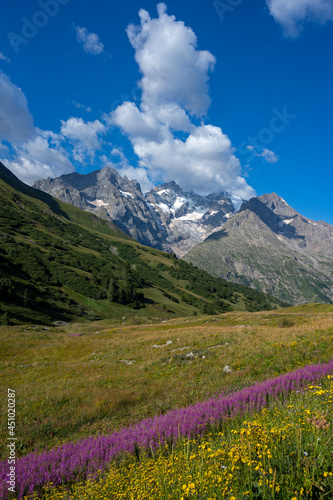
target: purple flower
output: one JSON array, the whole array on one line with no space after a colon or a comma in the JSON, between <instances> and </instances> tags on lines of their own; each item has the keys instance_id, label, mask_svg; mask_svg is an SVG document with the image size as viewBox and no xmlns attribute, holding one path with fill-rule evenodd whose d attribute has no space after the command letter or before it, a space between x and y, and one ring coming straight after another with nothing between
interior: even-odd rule
<instances>
[{"instance_id":1,"label":"purple flower","mask_svg":"<svg viewBox=\"0 0 333 500\"><path fill-rule=\"evenodd\" d=\"M156 449L167 442L174 442L183 437L188 437L203 434L210 425L222 425L224 418L230 418L250 412L258 411L272 401L279 399L285 400L291 391L303 389L308 384L320 379L333 372L333 360L326 364L310 365L293 372L259 383L227 396L222 395L189 407L175 409L165 414L145 419L130 427L123 428L107 436L92 437L73 443L68 443L49 451L31 453L17 460L17 485L18 499L35 491L40 492L45 484L52 482L56 485L85 479L99 470L105 470L114 458L125 453L134 453L137 448ZM7 499L6 476L8 472L8 465L6 461L0 463L0 498Z\"/></svg>"}]
</instances>

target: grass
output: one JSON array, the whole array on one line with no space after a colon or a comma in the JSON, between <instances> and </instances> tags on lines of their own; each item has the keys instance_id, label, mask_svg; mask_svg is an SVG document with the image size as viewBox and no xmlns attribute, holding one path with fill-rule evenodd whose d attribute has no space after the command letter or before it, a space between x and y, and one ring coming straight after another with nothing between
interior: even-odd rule
<instances>
[{"instance_id":1,"label":"grass","mask_svg":"<svg viewBox=\"0 0 333 500\"><path fill-rule=\"evenodd\" d=\"M164 252L141 245L122 233L115 225L70 205L61 202L42 192L24 185L0 163L0 320L4 315L10 325L22 325L28 322L51 325L56 321L81 321L128 316L137 316L160 319L194 315L219 313L242 308L249 311L269 309L286 305L275 299L248 288L244 288L213 277Z\"/></svg>"},{"instance_id":2,"label":"grass","mask_svg":"<svg viewBox=\"0 0 333 500\"><path fill-rule=\"evenodd\" d=\"M141 316L56 327L34 326L0 327L0 382L3 387L11 387L17 391L17 421L18 433L17 454L21 456L36 449L42 449L94 435L107 434L145 418L164 413L174 408L190 405L222 392L228 393L308 364L327 361L333 357L333 310L318 313L316 305L302 313L294 312L294 309L260 313L228 313L220 316L176 319L165 321L151 320L151 325ZM2 425L0 437L1 450L6 449L6 429ZM230 366L231 373L224 373L224 366ZM5 401L1 400L1 411L5 412ZM3 451L1 459L7 454Z\"/></svg>"},{"instance_id":3,"label":"grass","mask_svg":"<svg viewBox=\"0 0 333 500\"><path fill-rule=\"evenodd\" d=\"M75 484L70 490L61 488L47 488L43 495L43 500L106 500L111 498L115 500L139 499L144 500L177 500L196 499L215 500L225 498L231 500L252 499L316 499L333 498L333 473L332 462L333 446L332 433L333 375L329 375L324 383L309 386L302 393L294 393L285 401L275 402L257 414L224 422L221 430L213 430L204 436L180 441L174 446L167 445L148 455L144 452L135 456L129 456L119 465L113 463L107 472L82 483Z\"/></svg>"}]
</instances>

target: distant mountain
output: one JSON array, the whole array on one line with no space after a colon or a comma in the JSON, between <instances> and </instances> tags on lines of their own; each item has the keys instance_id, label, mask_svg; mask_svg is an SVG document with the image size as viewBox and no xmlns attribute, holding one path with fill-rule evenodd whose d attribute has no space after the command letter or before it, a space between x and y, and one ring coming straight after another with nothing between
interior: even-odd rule
<instances>
[{"instance_id":1,"label":"distant mountain","mask_svg":"<svg viewBox=\"0 0 333 500\"><path fill-rule=\"evenodd\" d=\"M93 214L58 200L43 192L26 185L15 177L4 165L0 163L0 324L34 323L51 324L55 321L83 321L109 318L140 317L145 321L195 315L203 313L212 314L233 310L255 310L276 308L281 302L243 286L232 284L212 276L167 253L141 245L125 234L110 220L104 220ZM102 193L96 189L95 200L100 200ZM101 172L99 180L103 182L103 175L110 172ZM75 192L68 190L69 196L74 196ZM82 203L88 203L82 195ZM125 189L126 184L118 186Z\"/></svg>"},{"instance_id":2,"label":"distant mountain","mask_svg":"<svg viewBox=\"0 0 333 500\"><path fill-rule=\"evenodd\" d=\"M203 240L215 230L221 227L233 214L235 209L230 199L226 193L210 194L206 196L199 195L191 191L185 193L174 181L156 187L144 196L155 218L161 226L165 228L168 234L167 241L168 245L178 256L182 256L196 244Z\"/></svg>"},{"instance_id":3,"label":"distant mountain","mask_svg":"<svg viewBox=\"0 0 333 500\"><path fill-rule=\"evenodd\" d=\"M181 256L214 231L222 226L234 212L234 206L226 193L213 194L202 196L192 192L185 192L174 182L167 183L152 189L149 193L143 194L138 181L130 181L126 176L122 177L114 168L106 167L102 169L85 175L74 173L51 179L39 180L33 186L59 199L83 209L94 213L102 218L112 220L118 227L141 243L147 245L170 252L175 252L177 256Z\"/></svg>"},{"instance_id":4,"label":"distant mountain","mask_svg":"<svg viewBox=\"0 0 333 500\"><path fill-rule=\"evenodd\" d=\"M84 210L92 212L104 219L113 221L118 227L141 243L147 245L162 249L161 241L166 240L167 236L165 229L156 222L146 202L139 183L135 181L128 180L126 176L122 177L115 169L107 167L84 175L77 173L66 174L56 178L49 178L40 180L35 183L34 187L50 194L56 198Z\"/></svg>"},{"instance_id":5,"label":"distant mountain","mask_svg":"<svg viewBox=\"0 0 333 500\"><path fill-rule=\"evenodd\" d=\"M271 294L290 303L299 304L307 302L333 302L333 226L321 221L315 222L300 215L279 196L274 193L253 198L244 203L236 214L226 222L221 230L212 234L203 242L199 244L186 254L184 259L213 274L238 283L242 283Z\"/></svg>"}]
</instances>

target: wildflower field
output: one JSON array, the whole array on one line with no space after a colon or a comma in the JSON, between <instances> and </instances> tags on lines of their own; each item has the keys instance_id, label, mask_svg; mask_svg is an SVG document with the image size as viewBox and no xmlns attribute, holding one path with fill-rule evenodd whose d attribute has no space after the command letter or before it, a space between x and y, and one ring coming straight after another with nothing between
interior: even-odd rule
<instances>
[{"instance_id":1,"label":"wildflower field","mask_svg":"<svg viewBox=\"0 0 333 500\"><path fill-rule=\"evenodd\" d=\"M289 499L294 500L309 498L333 498L333 446L332 433L333 375L319 385L310 385L303 392L290 394L289 400L276 402L258 413L249 416L246 420L238 418L223 423L222 431L208 433L201 437L184 439L172 446L166 445L153 452L125 458L121 465L112 465L109 471L92 480L76 484L69 491L64 488L47 488L42 497L46 500L71 500L148 499L178 500L193 499L215 499L226 498L230 500L253 499Z\"/></svg>"},{"instance_id":2,"label":"wildflower field","mask_svg":"<svg viewBox=\"0 0 333 500\"><path fill-rule=\"evenodd\" d=\"M1 385L15 389L17 394L17 486L14 498L6 490L6 428L0 427L0 497L5 499L41 497L47 499L130 499L159 498L163 499L256 498L332 498L332 435L331 420L332 394L331 379L325 378L333 374L333 306L313 305L261 313L229 313L219 316L165 321L159 324L143 325L132 319L110 323L104 322L47 329L14 327L0 328ZM267 452L257 444L267 445Z\"/></svg>"}]
</instances>

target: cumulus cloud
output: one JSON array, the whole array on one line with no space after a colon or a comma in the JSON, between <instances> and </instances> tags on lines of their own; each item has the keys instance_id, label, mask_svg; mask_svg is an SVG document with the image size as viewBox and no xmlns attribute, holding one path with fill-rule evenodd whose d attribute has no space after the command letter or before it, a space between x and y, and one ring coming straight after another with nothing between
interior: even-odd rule
<instances>
[{"instance_id":1,"label":"cumulus cloud","mask_svg":"<svg viewBox=\"0 0 333 500\"><path fill-rule=\"evenodd\" d=\"M158 120L150 113L142 113L133 102L124 102L123 104L117 107L113 114L112 119L113 123L122 128L124 132L134 138L139 137L145 140L153 140L157 141L160 135L160 131L158 128Z\"/></svg>"},{"instance_id":2,"label":"cumulus cloud","mask_svg":"<svg viewBox=\"0 0 333 500\"><path fill-rule=\"evenodd\" d=\"M26 97L20 88L13 83L11 81L4 73L0 73L0 141L16 142L31 139L35 134L32 115L30 114Z\"/></svg>"},{"instance_id":3,"label":"cumulus cloud","mask_svg":"<svg viewBox=\"0 0 333 500\"><path fill-rule=\"evenodd\" d=\"M128 37L135 51L135 59L143 76L140 83L143 93L142 101L145 106L159 105L163 103L177 103L187 111L197 116L201 116L206 113L211 101L208 92L209 73L214 68L215 58L210 52L196 50L197 39L192 29L166 13L166 6L163 2L158 7L158 19L151 19L147 11L141 9L139 13L140 19L140 26L130 25L127 29Z\"/></svg>"},{"instance_id":4,"label":"cumulus cloud","mask_svg":"<svg viewBox=\"0 0 333 500\"><path fill-rule=\"evenodd\" d=\"M81 27L77 26L76 31L77 41L82 45L85 52L90 54L97 55L103 53L104 49L103 43L101 43L98 35L94 33L89 33L85 27Z\"/></svg>"},{"instance_id":5,"label":"cumulus cloud","mask_svg":"<svg viewBox=\"0 0 333 500\"><path fill-rule=\"evenodd\" d=\"M240 177L241 167L239 160L234 155L230 140L219 127L208 125L202 125L194 128L192 133L184 141L173 137L171 134L159 143L150 142L139 139L134 143L134 150L140 159L140 164L147 168L153 180L157 181L162 177L165 182L174 180L180 185L196 192L203 192L207 193L218 190L223 190L236 194L242 198L247 198L254 195L254 190Z\"/></svg>"},{"instance_id":6,"label":"cumulus cloud","mask_svg":"<svg viewBox=\"0 0 333 500\"><path fill-rule=\"evenodd\" d=\"M112 162L106 155L102 155L101 160L104 166L106 166L117 169L120 175L125 176L130 180L136 180L140 185L143 193L150 191L154 186L153 182L149 179L149 175L147 169L139 167L134 167L130 165L122 149L117 147L116 147L111 150L110 154L113 159Z\"/></svg>"},{"instance_id":7,"label":"cumulus cloud","mask_svg":"<svg viewBox=\"0 0 333 500\"><path fill-rule=\"evenodd\" d=\"M100 149L101 144L99 135L105 134L106 130L105 126L98 120L91 122L86 122L81 118L72 117L66 121L62 121L61 131L62 135L68 139L73 147L73 156L76 161L84 161L86 156L93 158L96 150Z\"/></svg>"},{"instance_id":8,"label":"cumulus cloud","mask_svg":"<svg viewBox=\"0 0 333 500\"><path fill-rule=\"evenodd\" d=\"M88 159L93 159L96 151L101 149L101 135L106 134L106 127L98 120L86 122L81 118L72 117L66 121L61 121L61 129L60 133L42 130L34 127L32 116L29 111L27 100L21 89L11 82L6 74L0 73L0 156L8 167L16 175L23 181L30 184L41 178L56 177L75 170L70 158L76 161L84 162Z\"/></svg>"},{"instance_id":9,"label":"cumulus cloud","mask_svg":"<svg viewBox=\"0 0 333 500\"><path fill-rule=\"evenodd\" d=\"M273 164L277 162L278 162L279 158L277 154L274 152L266 148L265 147L261 154L258 154L258 156L262 157L269 163Z\"/></svg>"},{"instance_id":10,"label":"cumulus cloud","mask_svg":"<svg viewBox=\"0 0 333 500\"><path fill-rule=\"evenodd\" d=\"M127 30L129 39L135 50L135 58L142 74L140 85L142 89L142 97L140 108L132 102L123 102L110 116L110 121L119 127L130 139L134 150L139 159L141 183L144 175L148 186L149 181L160 182L175 180L181 187L203 193L215 191L229 191L235 200L241 198L247 199L256 194L241 175L241 166L229 139L219 127L202 123L198 126L194 121L195 117L204 117L210 104L208 81L210 73L215 63L215 58L210 52L197 50L197 39L191 28L167 14L165 4L161 2L158 6L158 18L152 20L146 10L140 9L140 26L130 25ZM130 166L131 175L135 175Z\"/></svg>"},{"instance_id":11,"label":"cumulus cloud","mask_svg":"<svg viewBox=\"0 0 333 500\"><path fill-rule=\"evenodd\" d=\"M48 131L44 132L40 131L40 134L34 139L15 147L15 156L13 160L9 158L4 160L7 167L20 179L24 182L31 185L38 179L49 177L55 177L72 172L75 170L67 155L66 151L58 145L54 134Z\"/></svg>"},{"instance_id":12,"label":"cumulus cloud","mask_svg":"<svg viewBox=\"0 0 333 500\"><path fill-rule=\"evenodd\" d=\"M29 111L27 100L22 90L17 86L4 74L0 72L0 155L7 167L24 182L31 184L39 178L54 177L74 170L66 152L61 146L64 137L51 131L42 131L34 126L32 116ZM1 144L3 140L8 144Z\"/></svg>"},{"instance_id":13,"label":"cumulus cloud","mask_svg":"<svg viewBox=\"0 0 333 500\"><path fill-rule=\"evenodd\" d=\"M328 21L333 20L333 0L266 0L271 14L278 23L282 25L286 36L294 37L298 36L305 22L314 22L325 23Z\"/></svg>"}]
</instances>

